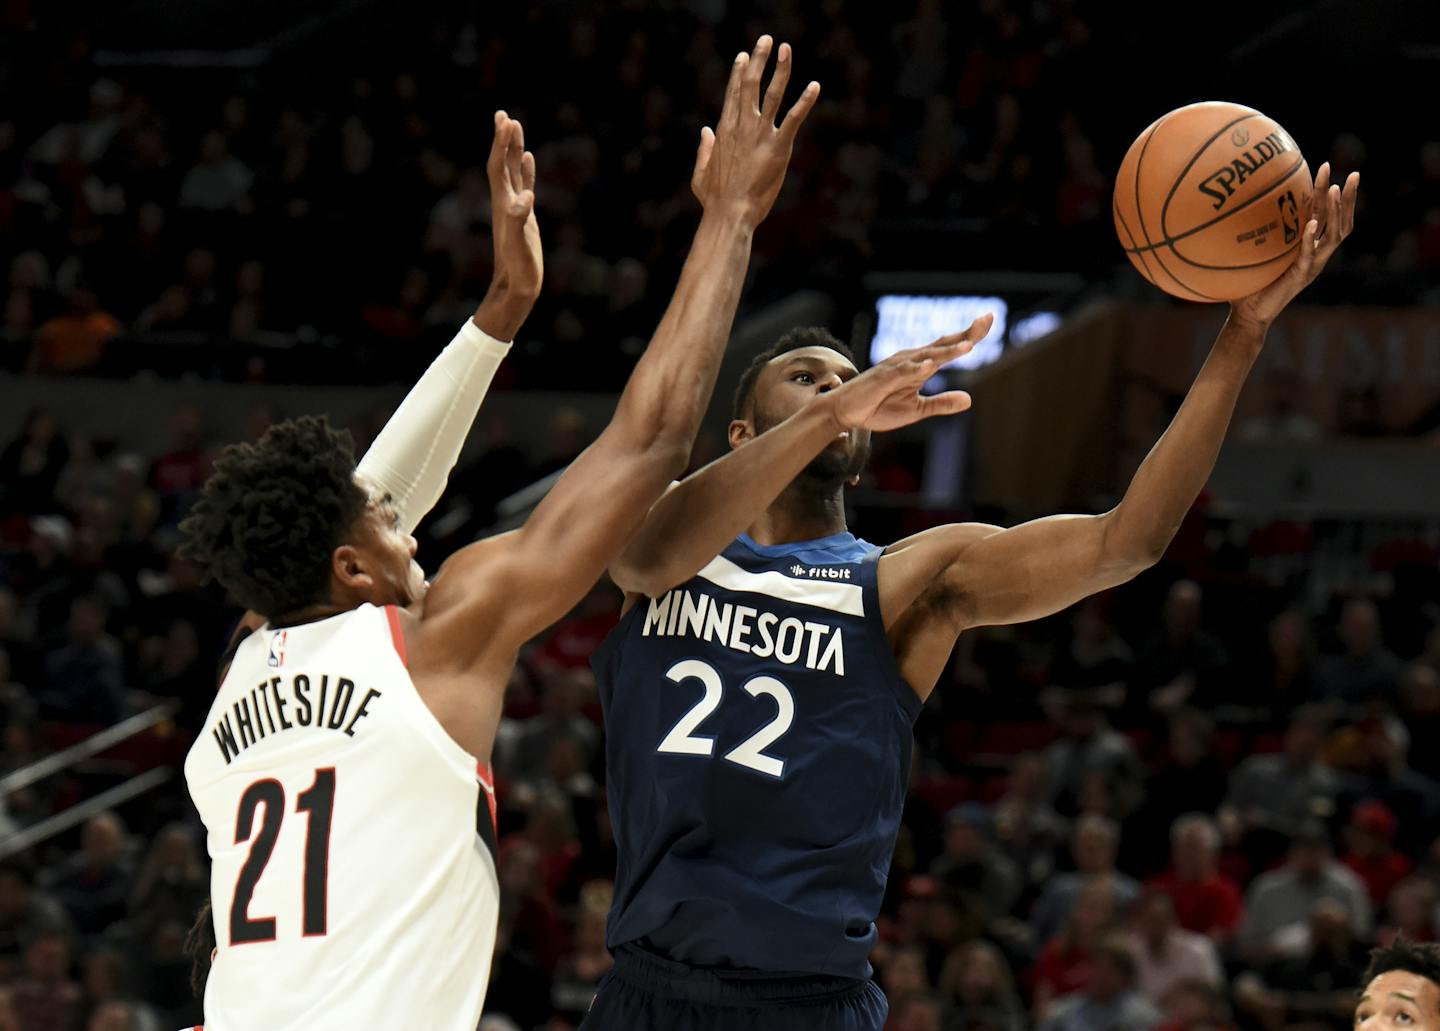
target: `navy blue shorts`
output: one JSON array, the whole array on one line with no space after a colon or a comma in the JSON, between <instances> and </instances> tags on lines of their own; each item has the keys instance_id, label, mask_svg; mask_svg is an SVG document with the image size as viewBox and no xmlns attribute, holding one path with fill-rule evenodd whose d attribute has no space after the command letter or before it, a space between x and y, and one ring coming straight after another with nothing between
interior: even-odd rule
<instances>
[{"instance_id":1,"label":"navy blue shorts","mask_svg":"<svg viewBox=\"0 0 1440 1031\"><path fill-rule=\"evenodd\" d=\"M766 972L696 968L659 957L633 945L624 945L615 951L615 966L602 980L591 1008L581 1025L581 1031L829 1031L881 1031L888 1015L888 1002L874 981L822 975L777 975Z\"/></svg>"}]
</instances>

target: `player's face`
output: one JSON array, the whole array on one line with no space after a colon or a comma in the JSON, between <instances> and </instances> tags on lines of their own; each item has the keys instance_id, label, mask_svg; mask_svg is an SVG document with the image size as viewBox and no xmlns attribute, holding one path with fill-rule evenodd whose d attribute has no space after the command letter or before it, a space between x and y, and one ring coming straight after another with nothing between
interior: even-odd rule
<instances>
[{"instance_id":1,"label":"player's face","mask_svg":"<svg viewBox=\"0 0 1440 1031\"><path fill-rule=\"evenodd\" d=\"M822 345L792 350L776 357L762 371L756 382L751 422L754 434L758 435L779 424L801 409L817 395L834 389L859 374L854 365L840 353ZM869 430L853 429L838 436L806 469L804 475L823 481L854 482L864 468L870 449Z\"/></svg>"},{"instance_id":2,"label":"player's face","mask_svg":"<svg viewBox=\"0 0 1440 1031\"><path fill-rule=\"evenodd\" d=\"M401 529L399 515L387 496L373 495L350 543L357 553L363 579L359 590L365 600L377 605L392 604L406 607L422 598L428 585L415 557L417 546L415 538Z\"/></svg>"},{"instance_id":3,"label":"player's face","mask_svg":"<svg viewBox=\"0 0 1440 1031\"><path fill-rule=\"evenodd\" d=\"M1354 1026L1358 1031L1440 1031L1440 986L1410 971L1389 971L1377 977L1367 986L1355 1011Z\"/></svg>"}]
</instances>

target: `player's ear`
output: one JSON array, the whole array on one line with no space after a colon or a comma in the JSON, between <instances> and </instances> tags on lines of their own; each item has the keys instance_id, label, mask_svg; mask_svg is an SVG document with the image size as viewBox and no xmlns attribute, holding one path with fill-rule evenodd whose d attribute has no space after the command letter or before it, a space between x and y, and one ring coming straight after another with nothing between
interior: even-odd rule
<instances>
[{"instance_id":1,"label":"player's ear","mask_svg":"<svg viewBox=\"0 0 1440 1031\"><path fill-rule=\"evenodd\" d=\"M737 448L754 438L755 434L752 426L745 420L737 419L730 422L728 428L728 440L732 449Z\"/></svg>"},{"instance_id":2,"label":"player's ear","mask_svg":"<svg viewBox=\"0 0 1440 1031\"><path fill-rule=\"evenodd\" d=\"M347 590L364 592L374 586L374 579L370 572L366 557L360 549L350 544L343 544L336 548L332 556L332 572L339 585Z\"/></svg>"}]
</instances>

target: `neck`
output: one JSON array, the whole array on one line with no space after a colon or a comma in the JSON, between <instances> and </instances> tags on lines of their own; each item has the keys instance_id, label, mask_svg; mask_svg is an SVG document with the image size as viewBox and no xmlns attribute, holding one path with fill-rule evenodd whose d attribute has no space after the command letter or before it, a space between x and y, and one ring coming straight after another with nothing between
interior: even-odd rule
<instances>
[{"instance_id":1,"label":"neck","mask_svg":"<svg viewBox=\"0 0 1440 1031\"><path fill-rule=\"evenodd\" d=\"M331 602L315 604L290 611L269 619L270 626L277 628L284 628L316 621L327 618L345 610L343 606Z\"/></svg>"},{"instance_id":2,"label":"neck","mask_svg":"<svg viewBox=\"0 0 1440 1031\"><path fill-rule=\"evenodd\" d=\"M844 532L847 528L844 501L844 484L810 482L802 473L748 529L749 536L758 543L767 546L821 538Z\"/></svg>"}]
</instances>

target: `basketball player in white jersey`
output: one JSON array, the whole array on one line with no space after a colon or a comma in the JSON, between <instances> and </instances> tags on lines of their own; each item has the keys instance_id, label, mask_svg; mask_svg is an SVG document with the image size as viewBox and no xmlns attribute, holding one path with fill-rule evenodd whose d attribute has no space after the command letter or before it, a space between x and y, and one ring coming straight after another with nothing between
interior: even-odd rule
<instances>
[{"instance_id":1,"label":"basketball player in white jersey","mask_svg":"<svg viewBox=\"0 0 1440 1031\"><path fill-rule=\"evenodd\" d=\"M561 616L586 593L672 479L682 470L710 395L747 266L752 235L778 195L797 131L819 95L813 82L776 127L790 66L789 47L782 46L770 88L759 90L772 42L763 36L752 54L737 55L717 128L703 131L692 184L704 212L673 300L604 432L571 466L521 529L470 545L445 562L432 587L414 561L413 527L435 487L420 470L447 469L455 428L473 417L477 375L520 329L540 285L540 244L533 216L534 165L518 124L499 114L489 168L495 205L496 279L475 317L407 399L358 471L346 437L316 418L273 426L258 443L227 448L185 526L190 553L263 623L236 648L203 732L186 759L187 786L208 830L217 954L204 994L209 1031L418 1027L472 1031L481 1011L496 927L498 892L493 858L494 800L486 769L506 683L521 645ZM891 374L910 377L957 351L955 341Z\"/></svg>"}]
</instances>

